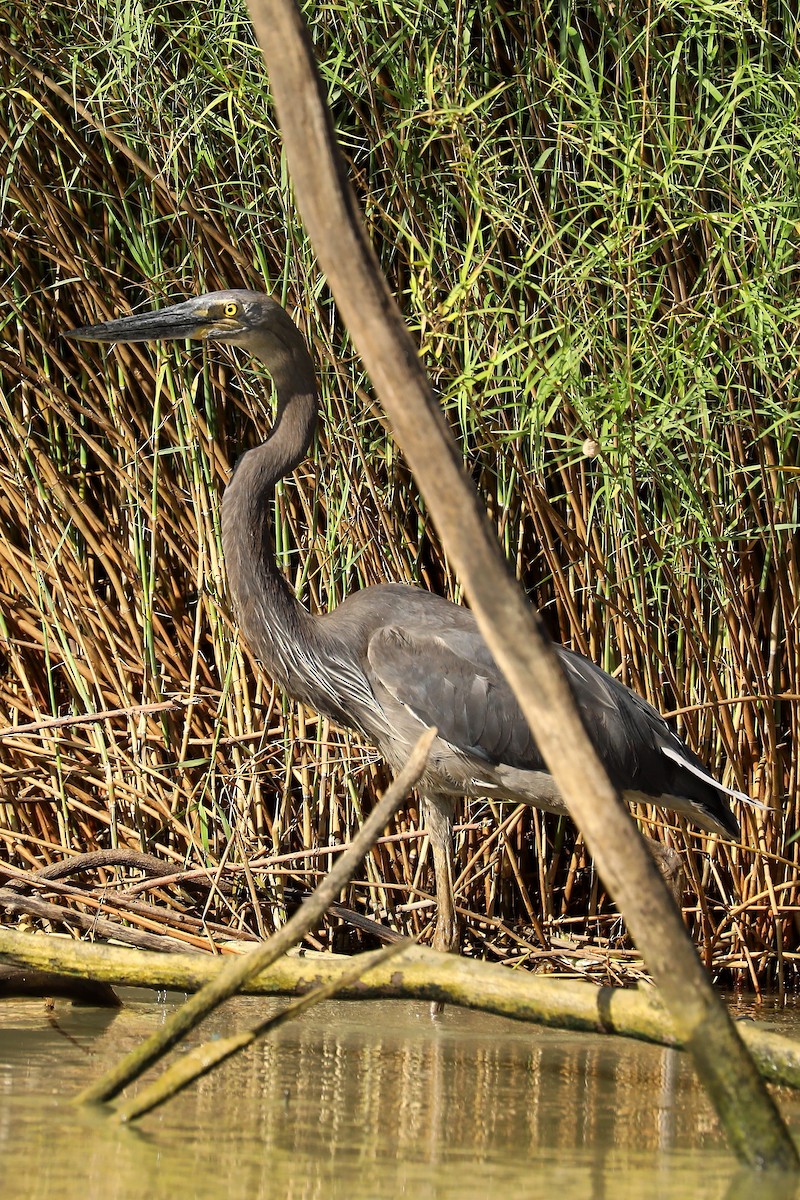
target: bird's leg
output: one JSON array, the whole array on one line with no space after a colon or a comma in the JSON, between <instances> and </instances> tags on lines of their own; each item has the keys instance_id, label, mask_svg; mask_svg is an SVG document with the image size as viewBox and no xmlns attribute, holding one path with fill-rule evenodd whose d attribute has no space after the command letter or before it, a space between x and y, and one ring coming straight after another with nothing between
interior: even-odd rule
<instances>
[{"instance_id":1,"label":"bird's leg","mask_svg":"<svg viewBox=\"0 0 800 1200\"><path fill-rule=\"evenodd\" d=\"M454 861L453 826L454 803L448 796L423 796L423 816L433 855L437 909L436 925L432 944L434 949L449 952L459 949L459 931L453 891Z\"/></svg>"}]
</instances>

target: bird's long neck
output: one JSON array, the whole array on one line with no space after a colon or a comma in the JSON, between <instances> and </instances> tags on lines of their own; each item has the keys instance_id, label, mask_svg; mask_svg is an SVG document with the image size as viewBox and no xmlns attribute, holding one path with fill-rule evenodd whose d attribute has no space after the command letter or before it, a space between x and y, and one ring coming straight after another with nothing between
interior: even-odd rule
<instances>
[{"instance_id":1,"label":"bird's long neck","mask_svg":"<svg viewBox=\"0 0 800 1200\"><path fill-rule=\"evenodd\" d=\"M303 664L298 657L298 648L312 648L314 623L277 568L271 531L270 511L276 482L293 471L306 454L314 434L318 410L317 394L312 361L300 334L288 317L278 332L252 336L247 348L266 363L277 390L277 414L269 439L242 457L224 494L222 506L222 537L227 576L239 622L248 644L272 676L289 693L303 699Z\"/></svg>"}]
</instances>

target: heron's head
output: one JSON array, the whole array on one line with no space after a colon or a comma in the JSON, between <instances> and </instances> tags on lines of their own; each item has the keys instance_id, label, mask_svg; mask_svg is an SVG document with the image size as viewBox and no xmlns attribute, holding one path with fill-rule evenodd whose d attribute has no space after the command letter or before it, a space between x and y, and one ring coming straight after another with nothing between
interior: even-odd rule
<instances>
[{"instance_id":1,"label":"heron's head","mask_svg":"<svg viewBox=\"0 0 800 1200\"><path fill-rule=\"evenodd\" d=\"M263 293L243 290L227 290L207 294L157 310L71 330L65 335L73 339L97 342L122 343L152 342L164 339L194 339L211 340L247 346L253 343L254 338L271 338L281 343L288 323L294 329L289 317L277 302Z\"/></svg>"}]
</instances>

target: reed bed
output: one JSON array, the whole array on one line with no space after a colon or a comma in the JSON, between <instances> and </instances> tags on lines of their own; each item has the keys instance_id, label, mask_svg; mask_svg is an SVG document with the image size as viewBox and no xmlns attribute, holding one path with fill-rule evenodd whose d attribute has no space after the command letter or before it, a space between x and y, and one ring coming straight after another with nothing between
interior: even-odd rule
<instances>
[{"instance_id":1,"label":"reed bed","mask_svg":"<svg viewBox=\"0 0 800 1200\"><path fill-rule=\"evenodd\" d=\"M728 784L752 793L770 812L744 811L742 844L731 847L643 809L642 828L681 853L688 878L684 913L711 969L741 986L792 986L798 954L798 700L800 693L797 363L798 19L789 4L542 5L401 1L371 5L305 4L339 134L377 248L512 566L557 639L582 651L675 717L681 732ZM251 937L282 918L285 885L311 888L387 782L373 750L277 695L237 636L225 591L218 500L236 457L270 428L270 380L221 349L69 346L62 331L144 305L227 286L266 287L284 302L306 334L319 366L323 419L314 454L278 492L273 513L279 561L308 606L323 612L355 588L386 580L412 581L457 599L459 589L334 312L294 209L259 55L242 4L9 3L2 57L0 534L0 838L10 875L95 849L128 848L233 881L200 907L200 916ZM458 836L458 901L467 920L467 949L502 961L620 977L638 965L572 825L537 812L472 802ZM343 902L397 929L424 936L431 923L432 866L413 803L374 851ZM351 946L333 919L311 944ZM110 867L90 891L101 896L113 880Z\"/></svg>"}]
</instances>

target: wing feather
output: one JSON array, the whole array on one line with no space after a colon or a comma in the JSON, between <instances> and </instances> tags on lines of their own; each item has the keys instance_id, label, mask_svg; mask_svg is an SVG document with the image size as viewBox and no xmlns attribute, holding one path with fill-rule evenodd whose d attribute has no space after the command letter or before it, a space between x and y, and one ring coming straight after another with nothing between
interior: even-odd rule
<instances>
[{"instance_id":1,"label":"wing feather","mask_svg":"<svg viewBox=\"0 0 800 1200\"><path fill-rule=\"evenodd\" d=\"M368 661L377 681L422 723L437 726L441 737L461 751L492 763L502 763L523 769L541 770L543 763L527 725L510 688L498 670L477 631L451 630L434 633L395 625L382 627L373 634L368 645Z\"/></svg>"},{"instance_id":2,"label":"wing feather","mask_svg":"<svg viewBox=\"0 0 800 1200\"><path fill-rule=\"evenodd\" d=\"M544 764L514 695L490 655L478 629L419 630L397 624L379 628L369 640L368 655L370 666L380 684L421 722L439 727L441 737L457 748L487 761L522 769L541 770ZM612 779L621 790L636 789L655 795L668 785L667 776L674 766L682 766L717 787L704 766L648 703L582 656L557 646L557 653L587 729Z\"/></svg>"},{"instance_id":3,"label":"wing feather","mask_svg":"<svg viewBox=\"0 0 800 1200\"><path fill-rule=\"evenodd\" d=\"M367 644L368 662L377 699L382 704L392 698L423 724L438 726L440 737L461 753L477 761L539 773L546 768L511 689L497 667L469 611L427 598L405 623L376 624ZM734 834L738 826L723 795L724 791L700 760L670 728L661 715L643 699L581 655L557 646L556 651L588 732L616 788L658 799L685 798L697 819L706 814L711 826Z\"/></svg>"}]
</instances>

